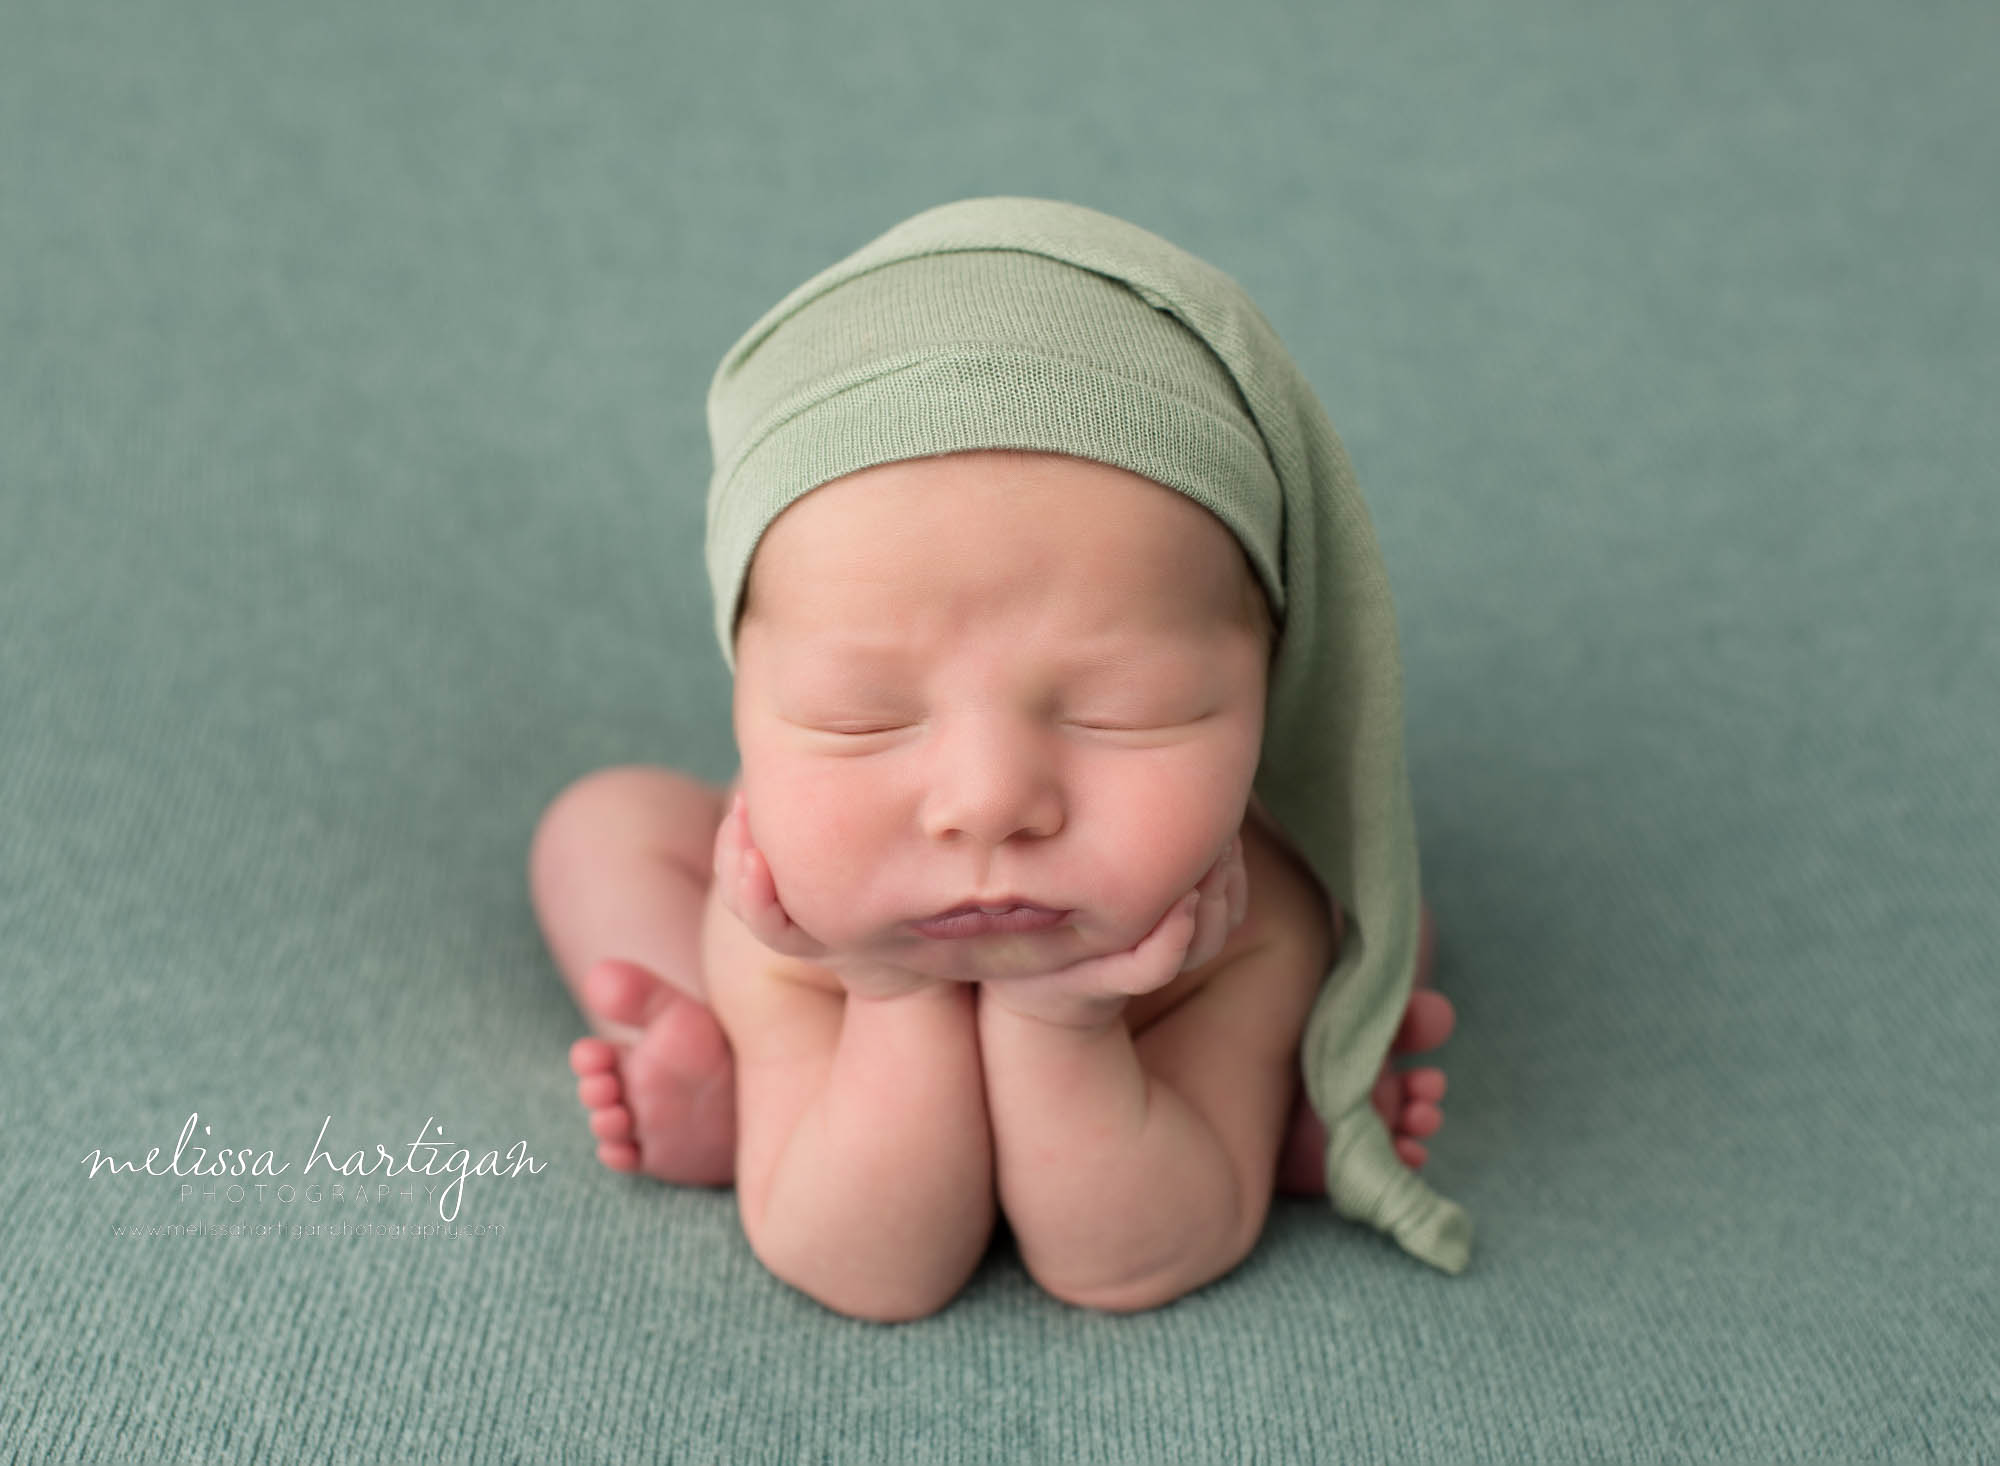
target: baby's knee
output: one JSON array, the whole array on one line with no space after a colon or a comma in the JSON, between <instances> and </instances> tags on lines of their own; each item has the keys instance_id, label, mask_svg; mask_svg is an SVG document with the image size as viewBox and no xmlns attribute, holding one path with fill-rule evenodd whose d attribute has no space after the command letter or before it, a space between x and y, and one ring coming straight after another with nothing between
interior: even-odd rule
<instances>
[{"instance_id":1,"label":"baby's knee","mask_svg":"<svg viewBox=\"0 0 2000 1466\"><path fill-rule=\"evenodd\" d=\"M562 789L548 804L538 822L537 840L563 831L573 824L600 822L605 815L631 802L653 771L642 765L623 765L603 768L577 778Z\"/></svg>"},{"instance_id":2,"label":"baby's knee","mask_svg":"<svg viewBox=\"0 0 2000 1466\"><path fill-rule=\"evenodd\" d=\"M539 888L550 873L573 864L577 852L595 843L608 813L622 797L631 770L619 767L599 770L575 780L561 790L542 811L532 836L529 853L530 884Z\"/></svg>"},{"instance_id":3,"label":"baby's knee","mask_svg":"<svg viewBox=\"0 0 2000 1466\"><path fill-rule=\"evenodd\" d=\"M579 846L602 850L606 845L643 848L698 863L704 870L723 804L720 792L690 776L656 765L623 765L604 768L583 776L562 789L541 814L531 844L531 872L549 863L565 861Z\"/></svg>"}]
</instances>

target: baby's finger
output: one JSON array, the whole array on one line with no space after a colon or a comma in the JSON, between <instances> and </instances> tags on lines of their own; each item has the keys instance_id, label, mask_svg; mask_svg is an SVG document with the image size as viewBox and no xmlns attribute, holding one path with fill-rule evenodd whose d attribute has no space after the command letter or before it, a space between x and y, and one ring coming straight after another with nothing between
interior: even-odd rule
<instances>
[{"instance_id":1,"label":"baby's finger","mask_svg":"<svg viewBox=\"0 0 2000 1466\"><path fill-rule=\"evenodd\" d=\"M1197 929L1180 969L1186 971L1202 965L1219 954L1231 933L1242 919L1236 889L1241 884L1247 893L1247 885L1241 881L1240 838L1233 838L1198 886Z\"/></svg>"},{"instance_id":2,"label":"baby's finger","mask_svg":"<svg viewBox=\"0 0 2000 1466\"><path fill-rule=\"evenodd\" d=\"M747 821L747 810L743 796L739 791L735 796L717 827L713 855L713 875L725 900L730 900L737 894L743 875L745 854L752 848Z\"/></svg>"},{"instance_id":3,"label":"baby's finger","mask_svg":"<svg viewBox=\"0 0 2000 1466\"><path fill-rule=\"evenodd\" d=\"M715 876L718 891L728 908L755 930L756 909L748 879L748 868L751 849L742 799L739 794L718 826L716 845Z\"/></svg>"},{"instance_id":4,"label":"baby's finger","mask_svg":"<svg viewBox=\"0 0 2000 1466\"><path fill-rule=\"evenodd\" d=\"M1227 889L1222 873L1219 869L1213 877L1197 888L1196 927L1179 969L1184 972L1205 964L1220 952L1229 935Z\"/></svg>"},{"instance_id":5,"label":"baby's finger","mask_svg":"<svg viewBox=\"0 0 2000 1466\"><path fill-rule=\"evenodd\" d=\"M791 920L778 895L768 864L754 847L745 852L742 892L753 917L751 928L760 940L775 951L795 956L818 956L824 953L823 946Z\"/></svg>"},{"instance_id":6,"label":"baby's finger","mask_svg":"<svg viewBox=\"0 0 2000 1466\"><path fill-rule=\"evenodd\" d=\"M1195 932L1198 893L1191 892L1167 911L1146 936L1130 949L1078 964L1066 972L1106 991L1138 996L1155 990L1171 980Z\"/></svg>"},{"instance_id":7,"label":"baby's finger","mask_svg":"<svg viewBox=\"0 0 2000 1466\"><path fill-rule=\"evenodd\" d=\"M1175 973L1184 969L1184 959L1200 934L1204 907L1213 903L1199 888L1179 902L1133 952L1144 959L1147 972L1154 974L1152 985L1162 985Z\"/></svg>"},{"instance_id":8,"label":"baby's finger","mask_svg":"<svg viewBox=\"0 0 2000 1466\"><path fill-rule=\"evenodd\" d=\"M746 806L740 792L718 831L716 880L724 903L762 943L776 951L799 956L817 955L819 948L787 915L778 897L770 868L751 840Z\"/></svg>"},{"instance_id":9,"label":"baby's finger","mask_svg":"<svg viewBox=\"0 0 2000 1466\"><path fill-rule=\"evenodd\" d=\"M1247 868L1243 856L1243 842L1240 833L1232 842L1227 864L1226 887L1228 907L1228 929L1233 932L1247 918L1248 902L1248 883Z\"/></svg>"}]
</instances>

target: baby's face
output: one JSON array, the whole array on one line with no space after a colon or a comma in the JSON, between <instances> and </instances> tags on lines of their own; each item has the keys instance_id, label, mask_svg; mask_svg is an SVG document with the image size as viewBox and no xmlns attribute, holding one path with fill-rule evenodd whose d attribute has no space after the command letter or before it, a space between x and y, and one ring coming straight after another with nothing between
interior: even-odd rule
<instances>
[{"instance_id":1,"label":"baby's face","mask_svg":"<svg viewBox=\"0 0 2000 1466\"><path fill-rule=\"evenodd\" d=\"M1207 870L1242 824L1263 733L1267 644L1240 611L1250 570L1229 530L1192 500L1124 470L1050 453L978 452L907 461L861 471L816 489L778 516L755 551L748 612L737 633L734 719L753 831L790 917L830 947L870 951L915 971L967 981L1051 967L1133 945ZM949 938L921 935L908 924L962 906L1008 897L1074 914L1050 931Z\"/></svg>"}]
</instances>

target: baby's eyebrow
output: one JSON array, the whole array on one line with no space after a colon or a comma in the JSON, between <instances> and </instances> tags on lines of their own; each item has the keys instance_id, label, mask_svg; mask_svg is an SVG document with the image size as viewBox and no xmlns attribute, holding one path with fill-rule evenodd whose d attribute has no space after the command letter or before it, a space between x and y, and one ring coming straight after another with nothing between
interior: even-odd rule
<instances>
[{"instance_id":1,"label":"baby's eyebrow","mask_svg":"<svg viewBox=\"0 0 2000 1466\"><path fill-rule=\"evenodd\" d=\"M1207 666L1200 647L1184 636L1164 631L1146 635L1122 633L1114 637L1088 639L1051 659L1047 673L1060 683L1078 686L1140 684L1151 685L1203 673ZM874 694L890 695L920 676L929 659L908 643L830 634L824 637L809 635L800 637L793 650L799 672L816 683L828 676L851 691L862 686Z\"/></svg>"},{"instance_id":2,"label":"baby's eyebrow","mask_svg":"<svg viewBox=\"0 0 2000 1466\"><path fill-rule=\"evenodd\" d=\"M844 637L807 635L795 639L790 650L791 656L810 668L837 668L842 674L881 677L904 669L911 662L912 650L909 646L877 641L860 641Z\"/></svg>"}]
</instances>

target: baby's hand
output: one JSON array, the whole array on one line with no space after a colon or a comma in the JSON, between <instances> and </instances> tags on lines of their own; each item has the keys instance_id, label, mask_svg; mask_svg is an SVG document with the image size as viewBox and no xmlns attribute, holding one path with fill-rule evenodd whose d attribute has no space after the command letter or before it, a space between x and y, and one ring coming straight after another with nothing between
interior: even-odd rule
<instances>
[{"instance_id":1,"label":"baby's hand","mask_svg":"<svg viewBox=\"0 0 2000 1466\"><path fill-rule=\"evenodd\" d=\"M995 1002L1018 1014L1069 1027L1096 1028L1115 1020L1130 999L1163 988L1178 975L1212 960L1247 914L1247 879L1240 835L1234 837L1194 890L1176 902L1132 948L1079 962L1046 974L990 980L982 984L981 1002Z\"/></svg>"},{"instance_id":2,"label":"baby's hand","mask_svg":"<svg viewBox=\"0 0 2000 1466\"><path fill-rule=\"evenodd\" d=\"M740 790L718 826L713 855L714 880L722 902L762 944L782 954L813 960L833 971L850 994L874 998L895 997L930 985L938 980L873 960L837 953L792 920L780 901L769 865L752 840L745 799Z\"/></svg>"},{"instance_id":3,"label":"baby's hand","mask_svg":"<svg viewBox=\"0 0 2000 1466\"><path fill-rule=\"evenodd\" d=\"M1203 965L1220 953L1228 938L1246 918L1248 907L1248 882L1240 830L1197 886L1196 930L1178 971L1185 972Z\"/></svg>"}]
</instances>

